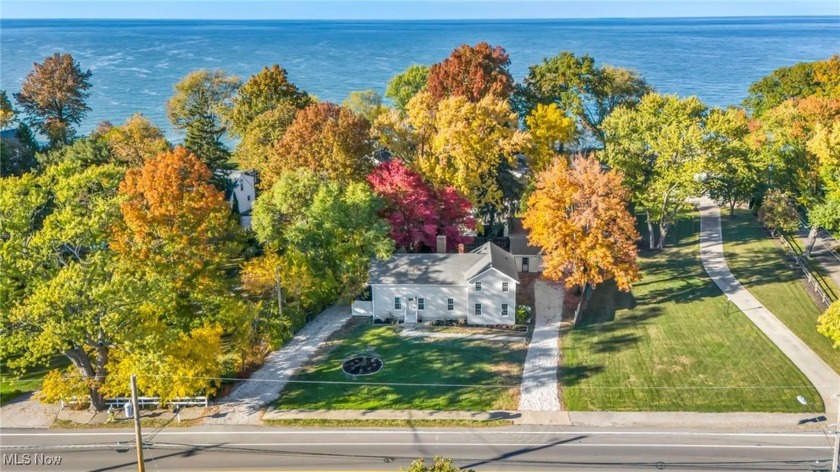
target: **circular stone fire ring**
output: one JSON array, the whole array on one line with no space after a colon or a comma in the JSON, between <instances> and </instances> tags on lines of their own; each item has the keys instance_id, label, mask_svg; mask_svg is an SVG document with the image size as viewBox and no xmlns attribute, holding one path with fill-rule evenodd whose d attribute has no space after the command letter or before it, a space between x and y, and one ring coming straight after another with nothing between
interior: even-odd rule
<instances>
[{"instance_id":1,"label":"circular stone fire ring","mask_svg":"<svg viewBox=\"0 0 840 472\"><path fill-rule=\"evenodd\" d=\"M342 370L347 374L354 376L375 374L381 370L383 366L383 362L380 358L371 356L361 355L345 360L342 365Z\"/></svg>"}]
</instances>

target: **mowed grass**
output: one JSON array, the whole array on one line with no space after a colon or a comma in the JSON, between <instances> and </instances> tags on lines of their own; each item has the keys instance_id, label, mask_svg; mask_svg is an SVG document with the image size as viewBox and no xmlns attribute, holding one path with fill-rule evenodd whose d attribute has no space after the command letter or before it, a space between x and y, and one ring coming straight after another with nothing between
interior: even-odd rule
<instances>
[{"instance_id":1,"label":"mowed grass","mask_svg":"<svg viewBox=\"0 0 840 472\"><path fill-rule=\"evenodd\" d=\"M673 230L673 241L664 252L643 254L639 261L643 276L630 293L621 293L611 284L604 284L596 289L585 312L583 324L563 334L561 341L562 359L560 371L563 401L568 409L576 411L604 410L608 411L783 412L804 412L803 407L796 400L797 395L804 395L815 410L823 408L819 395L807 379L734 305L730 304L704 271L699 256L699 216L695 211L690 218L679 222Z\"/></svg>"},{"instance_id":2,"label":"mowed grass","mask_svg":"<svg viewBox=\"0 0 840 472\"><path fill-rule=\"evenodd\" d=\"M414 338L401 337L393 326L371 326L369 321L356 320L335 334L318 355L295 376L294 380L351 382L347 384L290 383L273 405L279 409L411 409L434 410L472 410L515 409L518 402L518 386L521 382L522 368L527 349L524 341L512 343L479 340ZM344 360L371 350L384 361L383 369L375 374L353 378L342 372L341 365ZM399 385L376 385L389 383L436 384L419 386Z\"/></svg>"},{"instance_id":3,"label":"mowed grass","mask_svg":"<svg viewBox=\"0 0 840 472\"><path fill-rule=\"evenodd\" d=\"M12 374L4 364L0 364L0 404L6 403L19 396L39 389L45 375L52 369L61 369L66 368L69 364L69 360L63 356L57 356L51 362L49 366L39 366L28 369L23 375L19 376Z\"/></svg>"},{"instance_id":4,"label":"mowed grass","mask_svg":"<svg viewBox=\"0 0 840 472\"><path fill-rule=\"evenodd\" d=\"M737 209L734 218L722 215L722 228L725 244L724 248L727 262L733 274L757 299L836 371L840 373L840 350L833 348L832 343L828 338L817 332L817 319L820 314L820 310L806 291L801 280L802 274L789 266L785 260L785 253L776 245L749 210Z\"/></svg>"}]
</instances>

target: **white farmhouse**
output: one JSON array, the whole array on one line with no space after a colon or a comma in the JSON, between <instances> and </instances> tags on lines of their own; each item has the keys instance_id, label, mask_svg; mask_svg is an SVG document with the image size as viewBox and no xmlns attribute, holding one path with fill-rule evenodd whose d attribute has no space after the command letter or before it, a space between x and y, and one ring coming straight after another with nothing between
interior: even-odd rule
<instances>
[{"instance_id":1,"label":"white farmhouse","mask_svg":"<svg viewBox=\"0 0 840 472\"><path fill-rule=\"evenodd\" d=\"M543 253L540 248L529 244L527 231L523 229L520 218L512 218L509 222L509 232L508 236L510 243L510 253L514 256L517 272L534 273L542 272L543 268Z\"/></svg>"},{"instance_id":2,"label":"white farmhouse","mask_svg":"<svg viewBox=\"0 0 840 472\"><path fill-rule=\"evenodd\" d=\"M254 202L256 198L256 180L255 173L247 171L236 170L225 171L226 175L231 181L233 185L230 197L230 204L232 209L235 209L240 216L240 222L241 226L247 229L251 227L251 213Z\"/></svg>"},{"instance_id":3,"label":"white farmhouse","mask_svg":"<svg viewBox=\"0 0 840 472\"><path fill-rule=\"evenodd\" d=\"M470 324L480 325L515 324L516 292L519 280L512 255L494 244L487 243L468 253L447 253L443 252L428 254L396 254L387 260L372 262L369 280L372 300L370 309L373 316L380 319L394 318L410 324L426 320L465 320Z\"/></svg>"}]
</instances>

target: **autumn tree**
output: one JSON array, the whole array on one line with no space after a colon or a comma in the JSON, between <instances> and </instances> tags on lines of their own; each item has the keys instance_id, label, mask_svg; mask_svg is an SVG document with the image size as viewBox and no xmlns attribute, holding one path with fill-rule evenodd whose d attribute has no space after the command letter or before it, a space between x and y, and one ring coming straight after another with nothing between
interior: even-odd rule
<instances>
[{"instance_id":1,"label":"autumn tree","mask_svg":"<svg viewBox=\"0 0 840 472\"><path fill-rule=\"evenodd\" d=\"M89 70L83 71L79 63L69 54L56 53L39 63L33 64L33 70L24 79L19 93L15 94L16 100L26 114L29 124L48 138L50 145L54 147L69 143L75 135L74 125L78 125L90 109L86 103L91 85L90 80L92 74Z\"/></svg>"},{"instance_id":2,"label":"autumn tree","mask_svg":"<svg viewBox=\"0 0 840 472\"><path fill-rule=\"evenodd\" d=\"M489 95L494 95L502 99L507 99L513 91L514 82L508 69L510 62L509 56L502 46L491 46L484 41L473 46L464 44L453 50L449 57L439 63L435 64L429 69L426 89L434 100L440 101L448 97L458 96L464 97L471 102L477 102Z\"/></svg>"},{"instance_id":3,"label":"autumn tree","mask_svg":"<svg viewBox=\"0 0 840 472\"><path fill-rule=\"evenodd\" d=\"M366 178L373 164L371 157L373 151L372 140L370 136L370 123L363 117L343 107L328 102L312 104L297 113L294 120L277 143L273 155L261 177L264 188L270 188L281 174L300 168L307 168L317 172L331 179L360 181Z\"/></svg>"},{"instance_id":4,"label":"autumn tree","mask_svg":"<svg viewBox=\"0 0 840 472\"><path fill-rule=\"evenodd\" d=\"M635 220L628 210L630 195L619 173L613 170L605 171L594 157L577 157L569 167L565 159L556 159L551 167L538 176L535 192L530 196L527 210L523 219L523 226L530 231L528 241L544 250L544 275L555 280L564 280L567 286L590 284L594 286L613 278L620 290L628 291L640 277L636 261L638 250L636 245L639 235L635 228Z\"/></svg>"},{"instance_id":5,"label":"autumn tree","mask_svg":"<svg viewBox=\"0 0 840 472\"><path fill-rule=\"evenodd\" d=\"M222 137L228 132L228 118L231 112L234 97L241 84L239 78L229 75L221 69L211 70L202 69L191 72L175 85L175 94L167 103L167 114L172 124L177 128L186 132L184 146L198 156L212 171L228 168L229 151L222 141Z\"/></svg>"},{"instance_id":6,"label":"autumn tree","mask_svg":"<svg viewBox=\"0 0 840 472\"><path fill-rule=\"evenodd\" d=\"M789 233L798 229L800 216L795 204L789 196L783 192L777 189L772 189L765 195L758 213L758 219L768 228L775 233Z\"/></svg>"},{"instance_id":7,"label":"autumn tree","mask_svg":"<svg viewBox=\"0 0 840 472\"><path fill-rule=\"evenodd\" d=\"M118 126L107 126L99 130L97 137L105 142L110 149L113 161L129 166L139 166L148 160L171 148L162 131L150 121L141 114L135 114L123 124Z\"/></svg>"},{"instance_id":8,"label":"autumn tree","mask_svg":"<svg viewBox=\"0 0 840 472\"><path fill-rule=\"evenodd\" d=\"M703 191L700 176L705 168L705 154L703 146L706 108L696 97L682 99L671 95L648 94L633 108L620 107L603 122L606 142L604 155L608 164L622 173L624 182L631 189L631 198L638 208L645 212L649 235L650 249L664 249L669 230L681 213L691 208L687 199L700 196ZM659 234L657 239L653 224L658 224Z\"/></svg>"},{"instance_id":9,"label":"autumn tree","mask_svg":"<svg viewBox=\"0 0 840 472\"><path fill-rule=\"evenodd\" d=\"M438 190L429 185L420 175L398 160L392 160L378 166L368 178L376 193L384 202L384 206L380 213L390 223L390 234L397 247L417 251L436 247L436 236L446 235L448 244L453 248L459 244L469 242L471 238L463 234L465 230L475 230L475 222L471 215L471 204L453 188L449 187Z\"/></svg>"},{"instance_id":10,"label":"autumn tree","mask_svg":"<svg viewBox=\"0 0 840 472\"><path fill-rule=\"evenodd\" d=\"M734 216L734 208L738 203L747 201L756 194L756 189L767 165L745 140L750 132L749 122L744 111L736 108L730 108L723 110L715 108L711 111L706 119L704 145L707 158L704 184L708 190L710 197L728 207L730 216Z\"/></svg>"},{"instance_id":11,"label":"autumn tree","mask_svg":"<svg viewBox=\"0 0 840 472\"><path fill-rule=\"evenodd\" d=\"M232 99L232 105L228 112L234 133L240 136L245 136L253 122L261 115L281 106L290 106L296 109L303 109L312 102L311 97L288 80L287 71L275 63L270 67L265 67L258 73L250 77L238 90L236 94Z\"/></svg>"},{"instance_id":12,"label":"autumn tree","mask_svg":"<svg viewBox=\"0 0 840 472\"><path fill-rule=\"evenodd\" d=\"M547 105L538 104L527 117L525 121L531 138L532 145L528 153L529 165L534 174L545 170L551 165L553 160L562 149L564 145L572 142L576 134L575 121L569 117L553 102Z\"/></svg>"},{"instance_id":13,"label":"autumn tree","mask_svg":"<svg viewBox=\"0 0 840 472\"><path fill-rule=\"evenodd\" d=\"M419 92L426 87L429 72L429 68L424 65L415 64L410 66L403 72L394 76L387 85L384 97L392 101L396 109L403 113L405 112L408 102Z\"/></svg>"},{"instance_id":14,"label":"autumn tree","mask_svg":"<svg viewBox=\"0 0 840 472\"><path fill-rule=\"evenodd\" d=\"M597 145L603 146L605 139L601 124L614 110L620 107L631 108L640 101L643 96L652 91L651 87L636 71L606 65L598 67L592 57L585 55L579 57L568 51L564 51L553 57L544 59L541 64L532 65L526 78L517 88L515 98L518 110L524 118L539 104L555 103L569 116L575 117L578 126L587 133L583 139L593 139Z\"/></svg>"},{"instance_id":15,"label":"autumn tree","mask_svg":"<svg viewBox=\"0 0 840 472\"><path fill-rule=\"evenodd\" d=\"M818 319L818 331L833 341L835 348L840 349L840 301L835 301L822 313Z\"/></svg>"},{"instance_id":16,"label":"autumn tree","mask_svg":"<svg viewBox=\"0 0 840 472\"><path fill-rule=\"evenodd\" d=\"M194 294L223 287L226 282L222 268L238 251L237 227L231 218L231 211L222 191L217 190L210 182L211 170L184 147L178 147L147 161L142 167L130 169L120 187L122 223L114 228L111 244L116 251L135 261L137 267L172 284L176 292L190 291Z\"/></svg>"},{"instance_id":17,"label":"autumn tree","mask_svg":"<svg viewBox=\"0 0 840 472\"><path fill-rule=\"evenodd\" d=\"M820 132L830 129L840 117L840 98L830 98L816 95L799 99L791 99L765 112L758 121L759 126L754 131L753 142L773 166L773 174L774 184L795 198L797 203L805 208L809 213L819 208L827 202L826 198L832 196L831 189L836 188L830 155L822 152L819 143L823 136ZM809 257L816 241L818 228L824 222L810 218L811 227L804 251ZM828 161L819 156L829 157Z\"/></svg>"},{"instance_id":18,"label":"autumn tree","mask_svg":"<svg viewBox=\"0 0 840 472\"><path fill-rule=\"evenodd\" d=\"M382 102L382 97L375 91L371 89L360 91L353 91L349 93L346 99L342 102L342 106L361 116L365 117L370 123L374 122L379 115L383 113L386 109Z\"/></svg>"},{"instance_id":19,"label":"autumn tree","mask_svg":"<svg viewBox=\"0 0 840 472\"><path fill-rule=\"evenodd\" d=\"M748 95L742 104L755 116L760 116L769 110L778 106L788 100L816 96L840 98L840 55L836 55L824 61L798 63L792 66L779 68L756 82L750 85Z\"/></svg>"},{"instance_id":20,"label":"autumn tree","mask_svg":"<svg viewBox=\"0 0 840 472\"><path fill-rule=\"evenodd\" d=\"M281 103L273 108L259 115L251 121L248 127L243 133L235 151L235 155L240 169L252 169L257 171L260 176L268 175L274 152L275 146L285 133L294 120L298 110L292 103Z\"/></svg>"}]
</instances>

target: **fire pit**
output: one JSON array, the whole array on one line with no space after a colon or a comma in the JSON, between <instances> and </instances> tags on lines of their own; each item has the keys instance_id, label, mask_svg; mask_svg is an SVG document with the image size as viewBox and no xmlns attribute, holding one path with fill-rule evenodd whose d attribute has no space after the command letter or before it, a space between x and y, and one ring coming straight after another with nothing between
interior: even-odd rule
<instances>
[{"instance_id":1,"label":"fire pit","mask_svg":"<svg viewBox=\"0 0 840 472\"><path fill-rule=\"evenodd\" d=\"M375 374L381 370L383 366L383 361L377 357L365 355L361 355L345 360L342 365L342 370L347 374L355 376Z\"/></svg>"}]
</instances>

